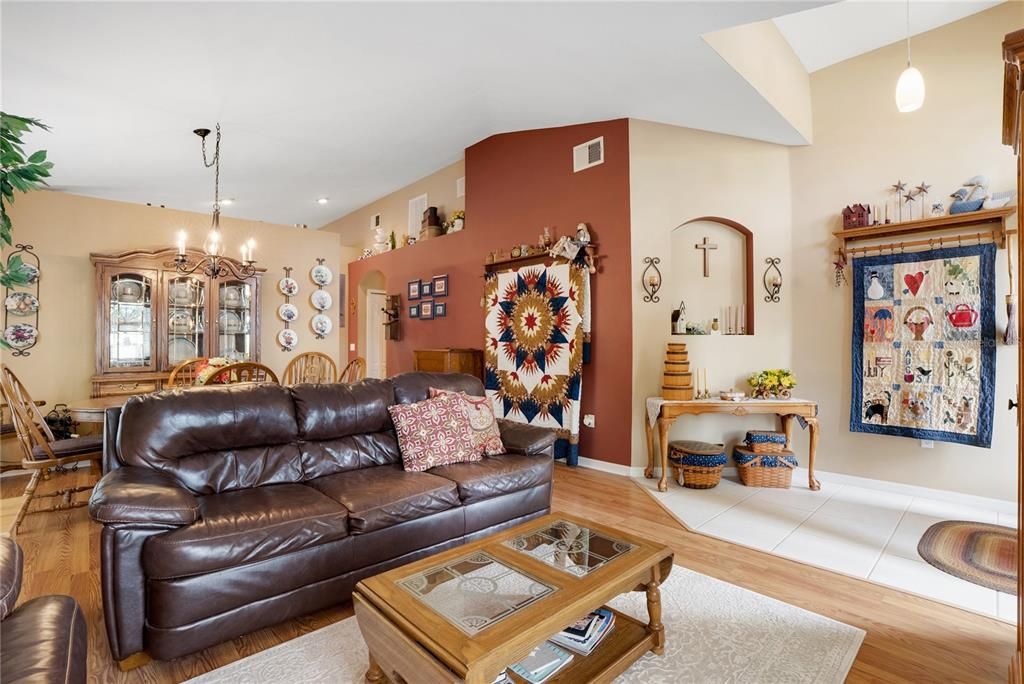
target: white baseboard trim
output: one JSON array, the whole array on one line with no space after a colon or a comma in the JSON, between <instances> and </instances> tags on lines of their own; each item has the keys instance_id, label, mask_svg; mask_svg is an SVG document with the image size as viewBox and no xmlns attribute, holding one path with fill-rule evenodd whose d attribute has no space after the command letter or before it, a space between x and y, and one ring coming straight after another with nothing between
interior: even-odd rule
<instances>
[{"instance_id":1,"label":"white baseboard trim","mask_svg":"<svg viewBox=\"0 0 1024 684\"><path fill-rule=\"evenodd\" d=\"M578 466L627 477L643 477L644 467L631 466L611 463L585 457L579 457L578 462Z\"/></svg>"}]
</instances>

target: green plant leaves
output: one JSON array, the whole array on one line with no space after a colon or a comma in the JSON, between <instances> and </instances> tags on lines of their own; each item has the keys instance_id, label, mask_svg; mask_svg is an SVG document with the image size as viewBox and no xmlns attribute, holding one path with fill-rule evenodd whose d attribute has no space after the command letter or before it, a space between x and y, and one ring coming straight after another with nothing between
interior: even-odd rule
<instances>
[{"instance_id":1,"label":"green plant leaves","mask_svg":"<svg viewBox=\"0 0 1024 684\"><path fill-rule=\"evenodd\" d=\"M24 193L35 190L47 185L45 179L49 177L54 164L46 159L48 153L44 150L36 151L26 158L24 153L22 135L33 129L48 131L49 127L37 119L0 112L0 241L8 245L12 244L12 224L8 213L8 205L14 202L16 191ZM0 275L0 279L6 287L8 281L18 284L17 269L4 267Z\"/></svg>"}]
</instances>

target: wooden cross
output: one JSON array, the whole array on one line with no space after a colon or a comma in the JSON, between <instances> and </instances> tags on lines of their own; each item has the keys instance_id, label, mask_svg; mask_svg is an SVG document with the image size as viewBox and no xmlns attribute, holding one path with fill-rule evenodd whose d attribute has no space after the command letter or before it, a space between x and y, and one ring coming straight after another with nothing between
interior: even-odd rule
<instances>
[{"instance_id":1,"label":"wooden cross","mask_svg":"<svg viewBox=\"0 0 1024 684\"><path fill-rule=\"evenodd\" d=\"M702 243L695 245L695 249L699 249L704 250L704 254L703 258L704 264L704 277L710 277L709 262L709 254L708 250L717 249L718 245L709 242L709 237L704 237Z\"/></svg>"}]
</instances>

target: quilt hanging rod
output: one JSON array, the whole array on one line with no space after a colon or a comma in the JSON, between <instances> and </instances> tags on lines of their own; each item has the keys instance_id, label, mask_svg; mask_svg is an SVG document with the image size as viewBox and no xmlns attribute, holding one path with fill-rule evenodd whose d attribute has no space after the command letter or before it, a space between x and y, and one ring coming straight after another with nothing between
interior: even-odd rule
<instances>
[{"instance_id":1,"label":"quilt hanging rod","mask_svg":"<svg viewBox=\"0 0 1024 684\"><path fill-rule=\"evenodd\" d=\"M886 253L902 253L908 250L913 250L926 247L931 248L946 246L960 246L993 242L998 242L996 231L984 231L972 234L963 234L952 236L942 236L933 238L889 243L868 246L847 248L846 253L850 256L865 255L871 252Z\"/></svg>"}]
</instances>

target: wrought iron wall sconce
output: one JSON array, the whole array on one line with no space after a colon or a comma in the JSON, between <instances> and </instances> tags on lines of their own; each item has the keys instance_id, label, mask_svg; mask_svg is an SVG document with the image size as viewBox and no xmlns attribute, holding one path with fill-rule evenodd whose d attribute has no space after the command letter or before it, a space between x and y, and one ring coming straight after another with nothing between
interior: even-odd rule
<instances>
[{"instance_id":1,"label":"wrought iron wall sconce","mask_svg":"<svg viewBox=\"0 0 1024 684\"><path fill-rule=\"evenodd\" d=\"M656 303L660 301L657 292L661 289L662 283L662 275L657 266L660 262L660 258L656 257L645 257L642 262L647 265L642 273L642 283L645 293L643 301Z\"/></svg>"},{"instance_id":2,"label":"wrought iron wall sconce","mask_svg":"<svg viewBox=\"0 0 1024 684\"><path fill-rule=\"evenodd\" d=\"M783 281L782 274L779 265L781 262L781 258L770 257L765 259L766 267L763 276L763 285L767 294L764 298L764 302L775 303L780 302L780 297Z\"/></svg>"}]
</instances>

